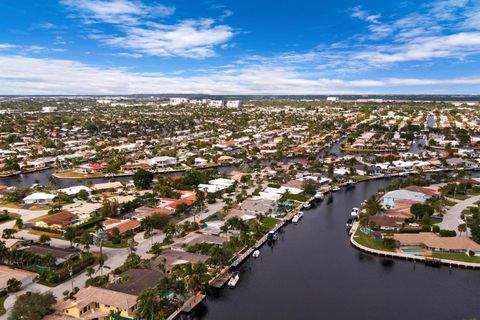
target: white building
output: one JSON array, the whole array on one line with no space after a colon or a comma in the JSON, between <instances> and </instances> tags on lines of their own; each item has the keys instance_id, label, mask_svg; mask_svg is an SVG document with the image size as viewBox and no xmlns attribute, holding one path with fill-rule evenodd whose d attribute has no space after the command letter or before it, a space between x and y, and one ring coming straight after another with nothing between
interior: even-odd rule
<instances>
[{"instance_id":1,"label":"white building","mask_svg":"<svg viewBox=\"0 0 480 320\"><path fill-rule=\"evenodd\" d=\"M188 99L187 98L175 97L174 98L170 98L170 102L169 104L173 106L176 106L182 104L188 103Z\"/></svg>"},{"instance_id":2,"label":"white building","mask_svg":"<svg viewBox=\"0 0 480 320\"><path fill-rule=\"evenodd\" d=\"M162 167L173 166L177 165L178 162L176 158L167 156L158 156L160 157L155 157L147 160L146 163L153 167Z\"/></svg>"},{"instance_id":3,"label":"white building","mask_svg":"<svg viewBox=\"0 0 480 320\"><path fill-rule=\"evenodd\" d=\"M33 204L31 205L38 204L47 204L51 202L56 196L55 194L49 194L41 192L36 192L38 193L33 193L23 199L24 204Z\"/></svg>"},{"instance_id":4,"label":"white building","mask_svg":"<svg viewBox=\"0 0 480 320\"><path fill-rule=\"evenodd\" d=\"M227 100L226 105L226 107L231 108L238 108L242 106L242 101L240 100Z\"/></svg>"},{"instance_id":5,"label":"white building","mask_svg":"<svg viewBox=\"0 0 480 320\"><path fill-rule=\"evenodd\" d=\"M42 112L46 113L55 112L57 109L57 107L49 106L47 107L42 107Z\"/></svg>"},{"instance_id":6,"label":"white building","mask_svg":"<svg viewBox=\"0 0 480 320\"><path fill-rule=\"evenodd\" d=\"M337 102L340 100L339 97L328 97L327 96L326 101Z\"/></svg>"},{"instance_id":7,"label":"white building","mask_svg":"<svg viewBox=\"0 0 480 320\"><path fill-rule=\"evenodd\" d=\"M223 100L210 100L208 104L209 107L222 107L223 105Z\"/></svg>"}]
</instances>

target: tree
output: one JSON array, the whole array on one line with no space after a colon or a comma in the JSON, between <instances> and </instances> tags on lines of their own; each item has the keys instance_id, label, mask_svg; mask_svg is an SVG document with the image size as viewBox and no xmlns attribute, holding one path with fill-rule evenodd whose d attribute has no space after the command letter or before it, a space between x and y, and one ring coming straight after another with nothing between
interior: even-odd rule
<instances>
[{"instance_id":1,"label":"tree","mask_svg":"<svg viewBox=\"0 0 480 320\"><path fill-rule=\"evenodd\" d=\"M65 228L64 233L64 237L67 241L71 242L70 243L71 248L73 245L73 241L76 237L76 229L73 227L69 226Z\"/></svg>"},{"instance_id":2,"label":"tree","mask_svg":"<svg viewBox=\"0 0 480 320\"><path fill-rule=\"evenodd\" d=\"M135 187L142 190L149 189L153 180L154 176L155 175L151 172L143 169L138 169L133 176L133 179Z\"/></svg>"},{"instance_id":3,"label":"tree","mask_svg":"<svg viewBox=\"0 0 480 320\"><path fill-rule=\"evenodd\" d=\"M460 237L462 233L467 231L467 225L465 223L461 223L463 224L458 225L457 229L458 229L460 235Z\"/></svg>"},{"instance_id":4,"label":"tree","mask_svg":"<svg viewBox=\"0 0 480 320\"><path fill-rule=\"evenodd\" d=\"M150 288L143 291L137 300L137 304L136 317L137 319L154 320L161 320L165 318L163 312L162 307L160 301L160 294L156 289Z\"/></svg>"},{"instance_id":5,"label":"tree","mask_svg":"<svg viewBox=\"0 0 480 320\"><path fill-rule=\"evenodd\" d=\"M418 218L416 219L422 219L425 214L429 215L429 216L433 214L434 213L434 209L430 205L424 204L416 203L412 205L410 209L410 212Z\"/></svg>"},{"instance_id":6,"label":"tree","mask_svg":"<svg viewBox=\"0 0 480 320\"><path fill-rule=\"evenodd\" d=\"M90 247L93 243L93 236L89 233L91 232L83 232L80 238L80 245L81 243L84 247L85 251L89 252Z\"/></svg>"},{"instance_id":7,"label":"tree","mask_svg":"<svg viewBox=\"0 0 480 320\"><path fill-rule=\"evenodd\" d=\"M15 302L8 320L41 320L45 316L54 312L52 306L56 302L56 298L51 292L39 293L31 292L27 292L19 296Z\"/></svg>"},{"instance_id":8,"label":"tree","mask_svg":"<svg viewBox=\"0 0 480 320\"><path fill-rule=\"evenodd\" d=\"M18 280L15 278L9 278L7 282L7 288L9 292L16 292L21 288L22 282Z\"/></svg>"},{"instance_id":9,"label":"tree","mask_svg":"<svg viewBox=\"0 0 480 320\"><path fill-rule=\"evenodd\" d=\"M51 239L48 235L44 234L42 234L41 236L40 234L39 240L38 240L40 244L46 244L50 242L51 240Z\"/></svg>"},{"instance_id":10,"label":"tree","mask_svg":"<svg viewBox=\"0 0 480 320\"><path fill-rule=\"evenodd\" d=\"M16 229L8 228L6 229L4 229L2 233L2 237L6 239L8 239L12 237L13 237L13 236L17 231Z\"/></svg>"},{"instance_id":11,"label":"tree","mask_svg":"<svg viewBox=\"0 0 480 320\"><path fill-rule=\"evenodd\" d=\"M79 191L76 196L77 196L78 199L86 201L87 199L88 201L89 193L85 190L83 189Z\"/></svg>"},{"instance_id":12,"label":"tree","mask_svg":"<svg viewBox=\"0 0 480 320\"><path fill-rule=\"evenodd\" d=\"M20 217L16 218L15 225L15 226L17 229L18 230L19 230L23 229L23 221Z\"/></svg>"}]
</instances>

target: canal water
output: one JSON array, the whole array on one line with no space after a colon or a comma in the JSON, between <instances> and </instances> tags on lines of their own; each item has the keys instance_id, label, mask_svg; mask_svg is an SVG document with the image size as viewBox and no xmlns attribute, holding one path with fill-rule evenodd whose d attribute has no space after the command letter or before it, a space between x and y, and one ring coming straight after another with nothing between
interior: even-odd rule
<instances>
[{"instance_id":1,"label":"canal water","mask_svg":"<svg viewBox=\"0 0 480 320\"><path fill-rule=\"evenodd\" d=\"M332 202L325 201L315 208L306 211L303 219L296 225L291 224L285 227L274 245L262 247L259 259L250 258L240 268L240 281L234 289L225 288L208 297L206 302L189 318L206 320L265 319L462 319L480 318L480 271L453 269L446 267L428 267L423 264L377 257L357 251L350 245L345 225L352 207L359 206L361 202L389 183L387 179L356 184L355 188L334 193Z\"/></svg>"}]
</instances>

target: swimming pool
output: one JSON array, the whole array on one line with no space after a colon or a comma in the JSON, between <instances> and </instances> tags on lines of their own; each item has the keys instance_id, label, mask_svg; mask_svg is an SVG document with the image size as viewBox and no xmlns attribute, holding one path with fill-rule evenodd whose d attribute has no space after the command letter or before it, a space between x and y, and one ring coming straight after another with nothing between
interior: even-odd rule
<instances>
[{"instance_id":1,"label":"swimming pool","mask_svg":"<svg viewBox=\"0 0 480 320\"><path fill-rule=\"evenodd\" d=\"M370 229L366 227L363 227L359 230L361 230L361 232L366 233L364 234L370 235L373 231Z\"/></svg>"},{"instance_id":2,"label":"swimming pool","mask_svg":"<svg viewBox=\"0 0 480 320\"><path fill-rule=\"evenodd\" d=\"M421 249L401 249L401 251L403 251L405 253L422 253L425 251Z\"/></svg>"}]
</instances>

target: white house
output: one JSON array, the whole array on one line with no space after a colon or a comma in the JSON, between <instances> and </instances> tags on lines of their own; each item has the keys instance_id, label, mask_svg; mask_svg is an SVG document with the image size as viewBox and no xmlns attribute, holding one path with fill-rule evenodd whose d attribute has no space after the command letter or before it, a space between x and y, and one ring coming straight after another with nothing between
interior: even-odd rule
<instances>
[{"instance_id":1,"label":"white house","mask_svg":"<svg viewBox=\"0 0 480 320\"><path fill-rule=\"evenodd\" d=\"M326 101L337 102L340 100L339 97L335 97L331 96L333 97L328 97L327 96Z\"/></svg>"},{"instance_id":2,"label":"white house","mask_svg":"<svg viewBox=\"0 0 480 320\"><path fill-rule=\"evenodd\" d=\"M242 106L242 101L240 100L227 100L226 105L226 107L231 108L238 108Z\"/></svg>"},{"instance_id":3,"label":"white house","mask_svg":"<svg viewBox=\"0 0 480 320\"><path fill-rule=\"evenodd\" d=\"M211 107L222 107L223 105L223 100L211 100L208 102L208 106Z\"/></svg>"},{"instance_id":4,"label":"white house","mask_svg":"<svg viewBox=\"0 0 480 320\"><path fill-rule=\"evenodd\" d=\"M162 167L173 166L177 165L178 162L176 158L167 156L158 156L160 157L155 157L147 160L146 163L153 167Z\"/></svg>"},{"instance_id":5,"label":"white house","mask_svg":"<svg viewBox=\"0 0 480 320\"><path fill-rule=\"evenodd\" d=\"M170 98L170 102L169 104L173 106L176 106L181 104L188 103L188 99L186 98L176 97L172 97L174 98Z\"/></svg>"},{"instance_id":6,"label":"white house","mask_svg":"<svg viewBox=\"0 0 480 320\"><path fill-rule=\"evenodd\" d=\"M62 189L59 189L56 191L64 193L70 196L74 196L78 194L79 191L84 190L91 194L92 190L91 188L81 185L77 186L74 186Z\"/></svg>"},{"instance_id":7,"label":"white house","mask_svg":"<svg viewBox=\"0 0 480 320\"><path fill-rule=\"evenodd\" d=\"M26 204L47 204L51 202L57 195L55 194L50 194L41 192L37 192L29 195L22 200Z\"/></svg>"}]
</instances>

